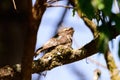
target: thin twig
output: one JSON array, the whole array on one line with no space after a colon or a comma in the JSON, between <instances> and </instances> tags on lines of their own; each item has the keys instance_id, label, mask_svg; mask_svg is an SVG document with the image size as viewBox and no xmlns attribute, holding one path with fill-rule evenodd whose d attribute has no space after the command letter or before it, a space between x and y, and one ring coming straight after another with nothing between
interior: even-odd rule
<instances>
[{"instance_id":1,"label":"thin twig","mask_svg":"<svg viewBox=\"0 0 120 80\"><path fill-rule=\"evenodd\" d=\"M16 5L15 0L12 0L13 4L15 10L17 10L17 9Z\"/></svg>"},{"instance_id":2,"label":"thin twig","mask_svg":"<svg viewBox=\"0 0 120 80\"><path fill-rule=\"evenodd\" d=\"M48 3L51 4L52 4L59 1L64 1L62 0L49 0Z\"/></svg>"},{"instance_id":3,"label":"thin twig","mask_svg":"<svg viewBox=\"0 0 120 80\"><path fill-rule=\"evenodd\" d=\"M101 71L99 69L95 69L94 72L93 80L99 80L99 79L101 75Z\"/></svg>"},{"instance_id":4,"label":"thin twig","mask_svg":"<svg viewBox=\"0 0 120 80\"><path fill-rule=\"evenodd\" d=\"M70 6L60 5L56 4L58 5L46 3L44 5L47 7L62 7L72 9L75 7Z\"/></svg>"},{"instance_id":5,"label":"thin twig","mask_svg":"<svg viewBox=\"0 0 120 80\"><path fill-rule=\"evenodd\" d=\"M99 62L91 58L87 58L88 60L97 65L103 68L107 69L107 67Z\"/></svg>"}]
</instances>

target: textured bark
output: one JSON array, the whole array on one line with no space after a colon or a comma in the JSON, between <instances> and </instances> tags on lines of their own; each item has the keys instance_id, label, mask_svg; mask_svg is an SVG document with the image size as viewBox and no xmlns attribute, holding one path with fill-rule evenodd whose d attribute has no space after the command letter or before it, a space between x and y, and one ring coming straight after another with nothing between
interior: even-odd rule
<instances>
[{"instance_id":1,"label":"textured bark","mask_svg":"<svg viewBox=\"0 0 120 80\"><path fill-rule=\"evenodd\" d=\"M30 10L30 13L29 11L31 7L24 8L23 10L20 8L18 7L20 6L19 1L17 2L16 0L16 10L15 10L13 5L11 5L12 3L8 1L8 6L13 6L9 8L6 7L3 9L4 8L3 3L7 3L6 2L5 0L1 0L0 3L0 11L1 9L0 18L0 31L1 29L0 36L0 44L2 44L0 47L2 48L0 51L0 56L1 54L0 60L1 66L7 65L11 65L13 66L7 66L0 69L0 79L9 80L21 80L21 74L22 74L23 79L24 80L30 80L31 71L33 73L43 72L41 71L43 71L52 69L58 66L64 65L65 64L72 63L79 60L83 59L96 53L100 51L98 50L99 46L98 45L100 34L96 34L99 36L94 35L97 37L90 42L81 48L77 50L74 50L70 47L65 47L64 45L60 45L50 52L47 53L41 58L32 62L32 59L34 51L36 39L36 36L39 24L40 24L44 11L45 13L46 7L44 6L44 2L46 2L46 0L37 0L34 6L31 10L32 10L32 14ZM115 38L116 36L120 34L120 32L116 32L116 30L112 28L112 32L116 33L115 34L111 34L111 39ZM93 33L96 32L92 26L91 22L89 25L89 20L88 21L85 17L84 20L86 24L88 24L93 32ZM70 0L71 3L74 7L76 3L76 0ZM22 62L22 67L21 67L21 64L18 64L18 66L16 63L21 63L21 55L24 53ZM24 11L24 9L26 9L28 8L28 12L25 13L25 15L23 15ZM26 7L25 6L25 3L30 5L32 3L28 3L24 2L22 6ZM79 10L77 11L80 17L81 17L80 11ZM21 72L21 68L22 68L22 72L22 73ZM17 65L14 65L12 64L16 64ZM29 24L27 23L30 22ZM32 71L31 69L32 66ZM23 1L25 0L21 0ZM19 11L20 9L20 13ZM12 10L12 14L11 12ZM33 13L33 17L32 15Z\"/></svg>"},{"instance_id":2,"label":"textured bark","mask_svg":"<svg viewBox=\"0 0 120 80\"><path fill-rule=\"evenodd\" d=\"M105 53L105 60L109 71L111 76L111 80L120 80L119 70L118 69L116 64L115 63L113 56L109 50Z\"/></svg>"},{"instance_id":3,"label":"textured bark","mask_svg":"<svg viewBox=\"0 0 120 80\"><path fill-rule=\"evenodd\" d=\"M1 44L0 45L2 45L0 51L0 64L1 66L8 65L18 64L19 63L24 62L29 64L24 67L25 71L23 72L22 70L22 77L17 79L20 80L30 80L31 74L30 75L32 61L33 57L32 59L34 53L35 41L30 39L32 33L31 34L32 28L31 30L31 25L32 9L32 4L30 0L19 0L21 1L15 0L15 4L13 5L13 4L12 0L1 0L0 3L0 12L1 10L0 17L0 25L1 30L0 35L1 36L0 41ZM28 79L23 79L26 75ZM31 44L31 41L33 42L34 44ZM16 10L14 6L15 5L16 6ZM27 74L25 73L26 71L27 73ZM27 45L30 44L29 46ZM31 51L28 50L30 49ZM32 40L30 41L28 40ZM26 58L23 58L24 57ZM27 60L29 61L26 61ZM26 68L27 67L29 68Z\"/></svg>"},{"instance_id":4,"label":"textured bark","mask_svg":"<svg viewBox=\"0 0 120 80\"><path fill-rule=\"evenodd\" d=\"M24 49L24 43L27 31L26 32L27 27L26 29L27 23L28 25L26 18L27 20L26 15L28 14L24 13L24 10L22 13L22 11L19 7L17 11L15 10L12 4L12 1L8 1L2 0L0 2L0 12L1 10L0 17L1 17L0 20L0 49L1 47L0 52L0 66L9 65L11 65L17 63L21 63L22 53L23 55ZM23 1L19 2L22 3L22 2ZM5 4L7 5L4 5ZM18 11L19 10L21 11Z\"/></svg>"},{"instance_id":5,"label":"textured bark","mask_svg":"<svg viewBox=\"0 0 120 80\"><path fill-rule=\"evenodd\" d=\"M0 66L11 65L15 64L22 63L22 70L21 75L23 75L16 80L31 80L31 72L32 64L35 48L37 32L38 28L42 18L44 12L46 7L44 6L43 8L43 5L46 0L37 0L35 6L32 8L32 1L30 0L14 0L14 2L13 4L13 0L1 0L0 3L0 12L1 10L0 17L0 52ZM36 15L37 17L37 18L33 16ZM36 9L34 11L31 9ZM37 8L36 7L37 5ZM42 7L39 7L40 6ZM35 14L36 13L38 14Z\"/></svg>"}]
</instances>

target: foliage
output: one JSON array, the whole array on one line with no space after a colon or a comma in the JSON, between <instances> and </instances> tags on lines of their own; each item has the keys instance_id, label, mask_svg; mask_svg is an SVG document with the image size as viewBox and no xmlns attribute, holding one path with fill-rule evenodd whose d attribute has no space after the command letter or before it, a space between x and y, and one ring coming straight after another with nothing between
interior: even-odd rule
<instances>
[{"instance_id":1,"label":"foliage","mask_svg":"<svg viewBox=\"0 0 120 80\"><path fill-rule=\"evenodd\" d=\"M111 11L113 0L87 0L87 2L84 0L78 0L78 5L80 6L78 6L81 11L89 18L91 19L92 18L95 16L96 10L100 10L104 12L103 13L107 16L111 14ZM109 4L108 5L108 3L109 3Z\"/></svg>"},{"instance_id":2,"label":"foliage","mask_svg":"<svg viewBox=\"0 0 120 80\"><path fill-rule=\"evenodd\" d=\"M88 0L86 4L86 1L84 0L78 0L78 6L79 8L84 14L85 15L89 18L91 19L94 15L94 9L91 3L91 0Z\"/></svg>"},{"instance_id":3,"label":"foliage","mask_svg":"<svg viewBox=\"0 0 120 80\"><path fill-rule=\"evenodd\" d=\"M114 0L87 0L87 2L84 0L78 0L78 5L79 5L78 7L80 11L84 14L84 16L88 17L90 19L94 19L92 18L96 19L97 23L97 27L100 34L101 34L99 42L99 51L103 53L106 51L108 44L108 43L111 39L112 36L110 36L116 33L111 32L112 28L114 27L117 32L120 32L120 21L119 23L120 19L120 13L114 14L116 13L112 13L112 9L113 1L116 1ZM118 0L118 4L120 4L120 1Z\"/></svg>"},{"instance_id":4,"label":"foliage","mask_svg":"<svg viewBox=\"0 0 120 80\"><path fill-rule=\"evenodd\" d=\"M117 27L118 32L120 32L120 21L119 23L120 19L120 14L113 14L112 13L111 18L115 24L116 29Z\"/></svg>"},{"instance_id":5,"label":"foliage","mask_svg":"<svg viewBox=\"0 0 120 80\"><path fill-rule=\"evenodd\" d=\"M114 75L118 75L117 71L119 72L116 66L113 58L110 53L108 46L109 41L110 41L118 35L120 34L120 22L119 24L120 18L120 12L118 13L113 13L112 10L112 5L114 1L117 1L118 5L116 6L120 6L120 1L114 0L69 0L69 1L74 8L73 11L73 16L75 15L75 11L77 11L79 18L80 16L93 34L94 38L93 40L85 45L81 48L74 50L71 46L72 37L67 34L60 35L60 37L56 38L51 40L54 42L48 41L51 43L50 44L55 42L55 40L57 44L61 42L63 43L59 44L54 46L53 44L51 49L47 48L45 48L50 50L46 50L44 49L47 53L40 58L40 59L32 61L35 52L34 52L37 34L38 29L42 19L43 15L46 10L46 7L61 7L70 8L72 7L58 5L56 6L51 4L57 1L62 1L60 0L48 0L50 1L44 0L36 0L35 4L32 8L32 2L29 0L27 0L31 2L27 3L29 2L23 0L18 2L13 0L12 5L11 7L7 6L10 8L5 7L4 2L4 0L2 0L1 4L2 4L0 9L2 13L1 20L0 25L7 30L6 25L9 25L9 27L13 26L14 22L17 26L19 30L19 25L23 30L23 26L19 23L19 19L21 19L21 15L22 15L26 16L25 20L21 20L24 22L22 23L27 22L27 26L26 23L22 25L26 26L26 31L20 30L20 32L27 32L26 35L20 35L14 34L20 37L21 36L25 37L25 38L22 43L23 43L23 47L21 47L17 50L12 46L15 45L19 43L20 42L17 42L11 46L11 43L9 47L13 49L8 49L8 43L7 46L2 50L8 51L14 49L16 51L21 53L24 54L21 59L22 59L22 63L17 65L9 66L7 66L3 69L0 69L0 72L2 72L6 69L10 69L11 70L13 74L11 77L12 78L16 77L18 79L18 78L15 73L20 73L20 78L19 80L30 80L31 78L31 73L36 73L51 69L55 67L70 63L83 59L92 55L98 52L104 53L106 54L103 54L106 61L107 67L111 74L113 78L112 80L120 80L120 77L115 79ZM2 31L2 28L1 28L1 32L5 32L2 34L2 38L8 39L9 37L13 43L16 39L16 37L13 38L13 34L11 38L10 34L6 33L6 31ZM10 14L12 9L13 11L12 15L7 16L9 20L6 20L6 13L7 15L10 10ZM17 32L16 30L12 28L10 29L8 28L7 32L8 30L11 34L13 32L11 31ZM96 20L96 26L92 21L92 19ZM4 39L0 39L6 44L7 43ZM120 59L120 50L119 48L118 55ZM64 40L69 42L65 44L63 44ZM24 3L23 5L19 5L20 2ZM10 54L13 52L6 53L6 51L5 54L7 54L14 55ZM16 59L14 58L10 60L16 61ZM64 20L63 19L62 17L60 23ZM21 48L25 48L20 52ZM11 76L11 74L12 73L8 74L8 79L10 74ZM21 62L17 62L13 64L20 63ZM18 40L22 41L22 38ZM4 62L3 59L0 61ZM7 61L7 65L8 65L9 62ZM3 72L2 74L4 78L6 75L4 77ZM26 12L24 14L24 11L28 11ZM6 57L5 55L5 59L7 60ZM0 80L2 79L2 77L1 76ZM120 48L120 44L119 42L119 46ZM15 54L17 53L13 51ZM7 67L11 67L11 69L9 68ZM8 21L11 20L11 22ZM14 4L14 9L13 7ZM7 11L8 8L8 13ZM30 14L28 15L25 14ZM30 64L28 65L25 64Z\"/></svg>"},{"instance_id":6,"label":"foliage","mask_svg":"<svg viewBox=\"0 0 120 80\"><path fill-rule=\"evenodd\" d=\"M120 59L120 41L119 43L119 46L118 55Z\"/></svg>"}]
</instances>

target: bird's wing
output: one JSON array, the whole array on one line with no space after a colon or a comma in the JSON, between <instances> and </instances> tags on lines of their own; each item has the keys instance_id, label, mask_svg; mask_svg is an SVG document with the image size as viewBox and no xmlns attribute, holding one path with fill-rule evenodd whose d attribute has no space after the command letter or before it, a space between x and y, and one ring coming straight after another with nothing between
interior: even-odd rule
<instances>
[{"instance_id":1,"label":"bird's wing","mask_svg":"<svg viewBox=\"0 0 120 80\"><path fill-rule=\"evenodd\" d=\"M57 40L58 39L52 38L44 44L41 48L37 49L36 53L37 55L43 51L47 50L48 49L58 45L59 44Z\"/></svg>"}]
</instances>

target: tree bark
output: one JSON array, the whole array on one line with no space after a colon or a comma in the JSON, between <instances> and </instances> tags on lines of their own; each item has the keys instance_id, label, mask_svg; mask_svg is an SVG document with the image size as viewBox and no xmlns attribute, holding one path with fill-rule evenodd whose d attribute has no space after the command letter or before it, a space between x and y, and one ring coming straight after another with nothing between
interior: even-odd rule
<instances>
[{"instance_id":1,"label":"tree bark","mask_svg":"<svg viewBox=\"0 0 120 80\"><path fill-rule=\"evenodd\" d=\"M30 0L14 0L14 4L12 0L1 0L0 3L0 12L1 10L0 17L0 46L1 44L0 49L0 66L8 65L19 64L17 63L22 63L22 76L20 80L31 80L31 70L33 57L34 51L36 40L36 34L37 32L33 30L31 22L32 22L32 1ZM26 64L28 65L25 65ZM25 78L26 77L28 78Z\"/></svg>"}]
</instances>

